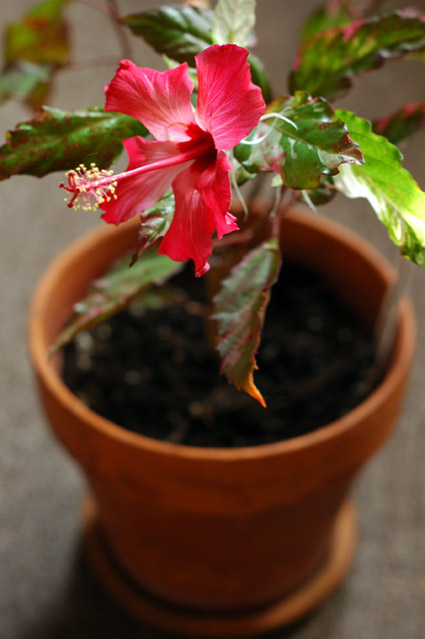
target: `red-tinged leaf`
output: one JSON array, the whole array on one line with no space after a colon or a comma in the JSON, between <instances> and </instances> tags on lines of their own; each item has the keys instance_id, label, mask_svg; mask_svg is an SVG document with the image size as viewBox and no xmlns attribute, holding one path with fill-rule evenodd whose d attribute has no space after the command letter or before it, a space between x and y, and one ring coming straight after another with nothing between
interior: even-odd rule
<instances>
[{"instance_id":1,"label":"red-tinged leaf","mask_svg":"<svg viewBox=\"0 0 425 639\"><path fill-rule=\"evenodd\" d=\"M0 149L0 181L18 173L40 177L54 171L65 171L86 162L94 162L100 168L107 168L121 151L123 139L137 135L146 135L146 130L141 123L128 116L117 113L105 113L102 106L71 112L45 107L42 111L30 121L19 124L15 130L8 132L7 141Z\"/></svg>"},{"instance_id":2,"label":"red-tinged leaf","mask_svg":"<svg viewBox=\"0 0 425 639\"><path fill-rule=\"evenodd\" d=\"M135 264L142 254L160 238L164 236L170 226L173 218L175 206L174 195L171 190L152 207L146 210L141 213L141 226L139 230L137 242L134 253L132 258L131 265Z\"/></svg>"},{"instance_id":3,"label":"red-tinged leaf","mask_svg":"<svg viewBox=\"0 0 425 639\"><path fill-rule=\"evenodd\" d=\"M330 29L344 27L356 20L362 18L362 12L360 6L346 0L330 0L323 6L318 8L307 20L303 26L301 32L301 41L304 42L318 33Z\"/></svg>"},{"instance_id":4,"label":"red-tinged leaf","mask_svg":"<svg viewBox=\"0 0 425 639\"><path fill-rule=\"evenodd\" d=\"M62 66L68 63L70 55L68 26L64 20L64 10L69 0L45 0L30 8L26 15L20 20L6 26L5 35L6 44L5 49L6 65L9 66L23 60L38 64L46 64L56 66Z\"/></svg>"},{"instance_id":5,"label":"red-tinged leaf","mask_svg":"<svg viewBox=\"0 0 425 639\"><path fill-rule=\"evenodd\" d=\"M258 349L265 313L270 297L271 287L277 279L281 263L281 259L278 240L274 237L248 253L240 263L233 268L229 276L222 283L222 288L214 298L213 318L215 320L219 339L217 347L221 357L221 371L238 390L242 389L265 406L264 398L256 387L253 378L254 371L257 367L255 356Z\"/></svg>"},{"instance_id":6,"label":"red-tinged leaf","mask_svg":"<svg viewBox=\"0 0 425 639\"><path fill-rule=\"evenodd\" d=\"M23 61L12 66L4 71L0 74L0 104L9 99L14 98L27 103L34 111L38 110L47 100L50 91L51 69L45 66Z\"/></svg>"},{"instance_id":7,"label":"red-tinged leaf","mask_svg":"<svg viewBox=\"0 0 425 639\"><path fill-rule=\"evenodd\" d=\"M68 28L64 18L64 10L69 0L45 0L31 8L21 20L10 24L5 29L5 45L4 49L5 65L0 77L0 102L10 98L16 98L24 102L34 110L38 110L47 99L51 89L51 83L55 72L69 62L70 50Z\"/></svg>"},{"instance_id":8,"label":"red-tinged leaf","mask_svg":"<svg viewBox=\"0 0 425 639\"><path fill-rule=\"evenodd\" d=\"M409 137L421 129L425 127L425 103L416 102L408 104L398 111L383 117L373 123L373 132L385 136L391 143L395 144Z\"/></svg>"},{"instance_id":9,"label":"red-tinged leaf","mask_svg":"<svg viewBox=\"0 0 425 639\"><path fill-rule=\"evenodd\" d=\"M290 77L291 92L298 90L308 91L311 95L332 98L352 87L352 75L378 67L386 60L400 57L411 52L425 47L425 18L421 16L414 16L408 10L357 21L345 27L333 29L316 34L301 47L293 70Z\"/></svg>"},{"instance_id":10,"label":"red-tinged leaf","mask_svg":"<svg viewBox=\"0 0 425 639\"><path fill-rule=\"evenodd\" d=\"M247 140L239 144L234 151L236 159L249 171L253 173L275 171L279 173L285 186L294 189L304 190L318 188L323 175L335 175L341 163L363 163L362 155L358 145L351 140L346 126L342 121L335 119L333 108L322 98L312 98L306 93L300 91L294 96L278 98L269 105L263 120L254 130Z\"/></svg>"},{"instance_id":11,"label":"red-tinged leaf","mask_svg":"<svg viewBox=\"0 0 425 639\"><path fill-rule=\"evenodd\" d=\"M153 284L157 285L161 284L181 270L185 264L175 262L151 249L130 269L128 256L121 259L101 278L93 283L85 298L74 306L74 315L68 324L59 335L51 348L52 354L72 340L78 333L89 328L114 315L130 305L139 295L147 290Z\"/></svg>"},{"instance_id":12,"label":"red-tinged leaf","mask_svg":"<svg viewBox=\"0 0 425 639\"><path fill-rule=\"evenodd\" d=\"M52 90L52 82L53 74L49 73L49 77L47 81L42 81L37 82L33 89L27 93L24 101L27 106L34 112L38 112L48 101Z\"/></svg>"}]
</instances>

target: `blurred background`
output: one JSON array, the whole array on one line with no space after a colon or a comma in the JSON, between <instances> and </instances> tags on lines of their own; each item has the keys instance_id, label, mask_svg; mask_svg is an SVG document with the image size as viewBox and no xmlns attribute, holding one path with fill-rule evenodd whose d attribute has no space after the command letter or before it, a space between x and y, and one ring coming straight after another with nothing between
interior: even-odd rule
<instances>
[{"instance_id":1,"label":"blurred background","mask_svg":"<svg viewBox=\"0 0 425 639\"><path fill-rule=\"evenodd\" d=\"M163 636L126 617L104 596L84 562L80 547L79 509L84 488L80 474L49 434L39 407L26 351L26 317L31 291L51 258L83 231L99 223L97 213L67 210L58 186L63 176L56 173L45 178L19 177L0 183L0 609L0 639L152 639ZM267 635L276 639L421 639L425 618L425 406L423 391L425 376L425 272L409 264L410 284L418 315L419 333L417 355L406 406L398 430L382 452L368 465L356 487L354 497L359 511L360 543L350 575L341 589L303 624ZM117 59L108 66L69 70L58 75L51 104L66 110L103 103L103 87L112 77L121 54L117 37L106 17L82 1L70 3L68 14L74 30L72 36L75 62L106 55ZM276 95L287 91L286 81L296 53L298 32L307 15L320 4L317 0L258 0L257 33L259 44L256 52L268 68ZM370 119L391 112L409 101L425 101L425 64L397 61L357 79L351 94L336 103ZM372 240L392 261L397 254L365 200L349 201L340 197L319 212L341 221ZM405 165L425 189L424 131L404 148ZM0 105L0 140L8 129L32 116L28 110L16 101ZM1 0L0 26L17 19L32 5L31 0ZM133 38L136 64L162 68L162 61L144 43ZM152 1L117 0L123 15L160 5ZM398 7L410 5L414 2L394 3ZM425 11L423 0L415 5Z\"/></svg>"}]
</instances>

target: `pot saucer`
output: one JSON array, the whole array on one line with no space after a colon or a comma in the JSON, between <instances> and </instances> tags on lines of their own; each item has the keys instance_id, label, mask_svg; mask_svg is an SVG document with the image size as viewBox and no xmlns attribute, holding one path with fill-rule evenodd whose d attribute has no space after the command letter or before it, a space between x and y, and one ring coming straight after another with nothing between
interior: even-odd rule
<instances>
[{"instance_id":1,"label":"pot saucer","mask_svg":"<svg viewBox=\"0 0 425 639\"><path fill-rule=\"evenodd\" d=\"M298 621L319 605L342 581L350 567L354 552L357 537L356 514L352 503L347 501L343 504L335 523L331 544L326 560L314 574L296 590L286 595L282 599L255 610L221 614L201 613L166 602L143 590L118 564L104 540L98 521L96 503L90 494L83 504L83 540L85 552L94 571L108 593L119 605L133 616L152 626L188 635L211 637L239 637L263 633Z\"/></svg>"}]
</instances>

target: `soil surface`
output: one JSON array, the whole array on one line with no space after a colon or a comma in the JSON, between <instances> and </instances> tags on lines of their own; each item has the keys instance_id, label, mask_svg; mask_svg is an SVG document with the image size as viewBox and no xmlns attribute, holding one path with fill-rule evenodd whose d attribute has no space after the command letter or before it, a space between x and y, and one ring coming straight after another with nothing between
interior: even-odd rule
<instances>
[{"instance_id":1,"label":"soil surface","mask_svg":"<svg viewBox=\"0 0 425 639\"><path fill-rule=\"evenodd\" d=\"M191 277L191 295L194 300L185 307L181 304L147 310L136 307L122 312L89 332L83 333L65 351L63 376L66 383L78 397L95 411L125 428L158 439L196 446L213 447L230 447L263 444L294 437L314 430L340 417L362 401L371 389L367 381L374 356L374 344L371 332L342 305L318 276L297 266L285 263L279 281L273 288L257 359L259 369L255 374L255 380L267 403L266 410L244 393L238 391L219 375L217 358L207 344L205 332L203 280ZM178 288L181 284L181 275L173 280Z\"/></svg>"}]
</instances>

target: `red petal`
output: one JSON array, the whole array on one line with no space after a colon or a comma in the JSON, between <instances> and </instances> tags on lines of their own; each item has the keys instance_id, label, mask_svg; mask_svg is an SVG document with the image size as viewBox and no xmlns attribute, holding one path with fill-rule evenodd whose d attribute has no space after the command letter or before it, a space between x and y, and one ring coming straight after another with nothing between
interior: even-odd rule
<instances>
[{"instance_id":1,"label":"red petal","mask_svg":"<svg viewBox=\"0 0 425 639\"><path fill-rule=\"evenodd\" d=\"M248 51L235 45L212 45L195 57L199 86L199 90L196 117L199 124L212 134L217 149L226 150L231 149L250 133L265 110L265 105L260 89L252 83L249 65L247 61Z\"/></svg>"},{"instance_id":2,"label":"red petal","mask_svg":"<svg viewBox=\"0 0 425 639\"><path fill-rule=\"evenodd\" d=\"M221 239L223 235L239 229L235 222L236 218L228 212L231 200L231 190L229 176L229 172L232 168L228 159L224 152L218 151L215 165L210 166L203 171L196 184L196 188L200 191L203 200L207 207L213 213L218 238Z\"/></svg>"},{"instance_id":3,"label":"red petal","mask_svg":"<svg viewBox=\"0 0 425 639\"><path fill-rule=\"evenodd\" d=\"M190 101L190 97L193 90L193 84L187 73L187 64L185 63L175 68L160 72L147 68L138 67L129 60L122 60L114 78L105 88L106 98L105 110L123 113L141 121L148 129L156 139L182 141L190 138L186 131L188 125L194 122L194 116Z\"/></svg>"},{"instance_id":4,"label":"red petal","mask_svg":"<svg viewBox=\"0 0 425 639\"><path fill-rule=\"evenodd\" d=\"M172 259L178 261L193 259L197 276L203 275L209 268L207 261L212 251L212 235L216 229L220 238L225 234L238 229L233 217L228 211L231 199L230 183L228 174L231 166L224 152L218 152L216 161L212 163L205 159L200 159L178 176L173 183L173 188L175 196L175 212L172 224L161 243L159 253L168 255Z\"/></svg>"},{"instance_id":5,"label":"red petal","mask_svg":"<svg viewBox=\"0 0 425 639\"><path fill-rule=\"evenodd\" d=\"M175 198L175 211L172 223L162 241L158 252L165 255L176 261L186 261L192 258L195 264L195 274L199 276L205 273L209 268L207 261L212 251L212 241L211 237L215 229L215 222L213 214L204 203L199 191L195 188L195 184L199 177L200 173L199 167L195 167L197 163L180 174L173 182L173 187Z\"/></svg>"},{"instance_id":6,"label":"red petal","mask_svg":"<svg viewBox=\"0 0 425 639\"><path fill-rule=\"evenodd\" d=\"M154 205L171 187L172 182L178 174L190 165L190 161L172 167L162 168L143 174L119 179L115 194L118 198L104 203L100 207L106 212L101 216L104 221L118 225L144 210ZM131 170L138 167L172 157L180 154L177 143L173 142L146 141L140 137L134 137L124 140L123 144L128 154L130 162L126 170Z\"/></svg>"}]
</instances>

